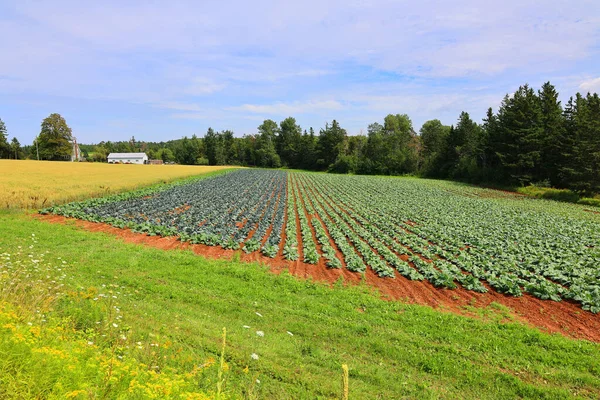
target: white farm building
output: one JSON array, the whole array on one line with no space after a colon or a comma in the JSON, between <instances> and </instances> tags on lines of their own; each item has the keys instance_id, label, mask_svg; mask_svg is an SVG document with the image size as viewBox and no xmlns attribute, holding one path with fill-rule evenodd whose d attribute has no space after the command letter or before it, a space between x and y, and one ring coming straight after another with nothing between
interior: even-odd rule
<instances>
[{"instance_id":1,"label":"white farm building","mask_svg":"<svg viewBox=\"0 0 600 400\"><path fill-rule=\"evenodd\" d=\"M148 156L144 153L110 153L108 156L108 163L112 164L116 163L133 164L148 164Z\"/></svg>"}]
</instances>

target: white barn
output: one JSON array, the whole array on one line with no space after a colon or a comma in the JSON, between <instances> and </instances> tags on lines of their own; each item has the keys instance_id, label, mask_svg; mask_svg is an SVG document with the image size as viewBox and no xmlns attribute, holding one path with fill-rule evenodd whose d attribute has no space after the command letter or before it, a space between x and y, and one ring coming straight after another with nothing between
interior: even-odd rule
<instances>
[{"instance_id":1,"label":"white barn","mask_svg":"<svg viewBox=\"0 0 600 400\"><path fill-rule=\"evenodd\" d=\"M108 156L108 163L114 164L114 163L137 164L148 164L148 156L144 153L110 153Z\"/></svg>"}]
</instances>

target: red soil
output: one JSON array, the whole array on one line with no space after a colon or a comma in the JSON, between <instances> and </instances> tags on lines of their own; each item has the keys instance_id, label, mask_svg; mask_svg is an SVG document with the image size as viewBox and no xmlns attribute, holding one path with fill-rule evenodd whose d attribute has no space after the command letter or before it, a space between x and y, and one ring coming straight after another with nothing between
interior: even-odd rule
<instances>
[{"instance_id":1,"label":"red soil","mask_svg":"<svg viewBox=\"0 0 600 400\"><path fill-rule=\"evenodd\" d=\"M380 278L371 270L367 269L364 278L367 284L378 290L382 297L389 300L401 300L405 302L426 305L445 311L466 315L473 314L468 306L483 308L494 302L508 307L516 319L551 333L559 333L570 337L584 339L600 343L600 316L581 309L579 304L569 301L556 302L540 300L528 294L518 298L497 293L493 291L483 294L468 291L461 288L452 290L436 288L428 282L411 281L397 274L396 279ZM139 244L167 250L176 249L190 249L197 254L214 259L231 259L236 252L242 261L248 262L255 261L269 266L272 272L277 273L288 271L294 276L326 282L331 284L342 278L346 284L360 284L362 275L343 269L327 269L323 256L315 266L299 261L287 261L281 256L281 252L273 259L263 256L258 251L247 255L242 251L225 250L221 248L180 242L174 237L147 236L127 229L119 229L103 223L96 223L53 215L37 215L38 219L52 223L73 223L77 226L92 232L106 232L122 238L125 242Z\"/></svg>"},{"instance_id":2,"label":"red soil","mask_svg":"<svg viewBox=\"0 0 600 400\"><path fill-rule=\"evenodd\" d=\"M192 207L189 205L185 205L178 207L177 207L167 213L172 215L174 214L179 215L189 210Z\"/></svg>"}]
</instances>

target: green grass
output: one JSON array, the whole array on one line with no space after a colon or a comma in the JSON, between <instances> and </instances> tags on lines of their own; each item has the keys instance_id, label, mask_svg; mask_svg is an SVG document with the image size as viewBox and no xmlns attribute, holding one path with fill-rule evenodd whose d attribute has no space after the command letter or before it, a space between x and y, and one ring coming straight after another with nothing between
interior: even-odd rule
<instances>
[{"instance_id":1,"label":"green grass","mask_svg":"<svg viewBox=\"0 0 600 400\"><path fill-rule=\"evenodd\" d=\"M577 203L579 199L579 195L576 193L568 189L560 189L544 187L540 187L532 185L531 186L521 187L517 189L518 193L526 195L532 197L550 200L573 203Z\"/></svg>"},{"instance_id":2,"label":"green grass","mask_svg":"<svg viewBox=\"0 0 600 400\"><path fill-rule=\"evenodd\" d=\"M34 232L38 251L48 251L47 257L66 260L69 266L65 285L73 290L109 290L111 284L128 334L134 341L171 343L177 351L166 354L168 367L185 374L194 366L220 357L222 327L227 328L225 391L231 398L250 397L249 389L266 399L339 398L341 391L341 364L348 364L350 371L350 399L448 398L598 398L600 394L600 345L547 334L515 323L503 323L498 320L470 318L436 311L426 307L383 301L364 287L333 287L297 279L286 274L274 275L261 266L225 260L208 260L184 250L165 251L126 243L107 234L86 232L74 226L52 225L19 212L0 211L0 253L14 253L19 246L26 248ZM55 306L63 317L69 315L77 330L93 329L98 310L68 303ZM214 367L197 383L198 389L210 393L216 390L217 371ZM145 364L148 354L131 354ZM259 356L258 360L250 359L253 352ZM264 337L257 336L256 331L264 331Z\"/></svg>"},{"instance_id":3,"label":"green grass","mask_svg":"<svg viewBox=\"0 0 600 400\"><path fill-rule=\"evenodd\" d=\"M597 197L591 198L581 198L578 202L578 204L587 205L591 206L598 207L600 208L600 199L597 195Z\"/></svg>"}]
</instances>

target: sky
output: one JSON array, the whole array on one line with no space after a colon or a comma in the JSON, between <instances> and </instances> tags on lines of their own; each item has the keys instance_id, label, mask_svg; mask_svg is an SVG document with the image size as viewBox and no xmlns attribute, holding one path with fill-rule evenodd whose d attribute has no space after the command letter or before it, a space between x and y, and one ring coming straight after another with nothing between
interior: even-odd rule
<instances>
[{"instance_id":1,"label":"sky","mask_svg":"<svg viewBox=\"0 0 600 400\"><path fill-rule=\"evenodd\" d=\"M62 114L80 143L125 140L163 141L194 135L203 136L208 128L233 130L237 136L256 133L257 127L265 118L280 121L292 115L303 129L324 127L326 122L335 119L351 134L366 134L367 126L391 113L408 114L417 132L425 121L438 118L446 125L455 124L461 111L467 111L478 122L490 106L496 111L504 96L526 83L537 89L547 80L555 85L564 102L577 92L600 92L600 0L410 1L366 0L240 1L151 1L104 0L95 2L54 0L50 1L0 0L0 118L5 122L10 139L15 135L22 144L32 144L43 119L53 112Z\"/></svg>"}]
</instances>

